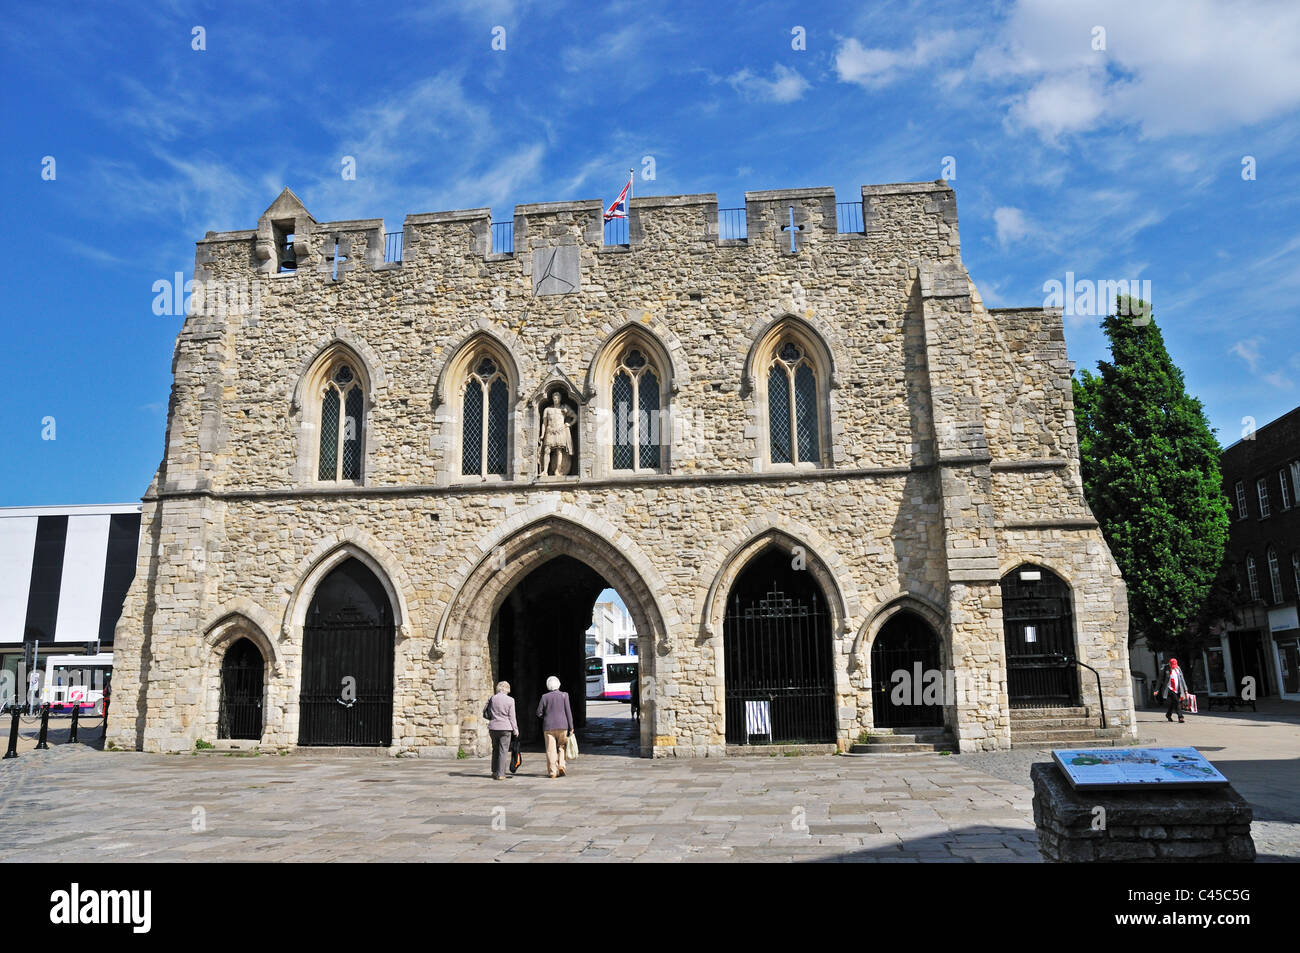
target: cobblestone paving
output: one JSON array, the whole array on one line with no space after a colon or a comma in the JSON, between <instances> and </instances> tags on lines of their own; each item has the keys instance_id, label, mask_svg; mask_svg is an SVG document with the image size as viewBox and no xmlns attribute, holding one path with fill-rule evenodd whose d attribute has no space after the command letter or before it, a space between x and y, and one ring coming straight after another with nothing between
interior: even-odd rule
<instances>
[{"instance_id":1,"label":"cobblestone paving","mask_svg":"<svg viewBox=\"0 0 1300 953\"><path fill-rule=\"evenodd\" d=\"M83 746L59 745L0 764L0 858L6 861L110 861L239 860L270 861L454 860L673 861L725 860L889 862L1038 862L1027 766L1049 756L1035 750L964 756L762 757L653 762L614 754L598 744L573 764L567 778L549 780L540 753L527 753L522 774L508 781L491 781L487 762L302 756L166 755L98 752ZM1300 860L1300 798L1295 759L1277 750L1297 724L1262 715L1233 725L1203 718L1191 732L1158 741L1202 746L1256 807L1255 839L1262 859ZM1211 751L1217 730L1236 750ZM1144 715L1143 735L1163 730Z\"/></svg>"}]
</instances>

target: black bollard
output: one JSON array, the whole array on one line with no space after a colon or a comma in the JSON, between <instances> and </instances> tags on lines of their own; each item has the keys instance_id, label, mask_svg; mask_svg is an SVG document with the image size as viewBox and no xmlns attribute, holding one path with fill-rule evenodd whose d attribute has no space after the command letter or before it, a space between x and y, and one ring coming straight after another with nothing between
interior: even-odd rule
<instances>
[{"instance_id":1,"label":"black bollard","mask_svg":"<svg viewBox=\"0 0 1300 953\"><path fill-rule=\"evenodd\" d=\"M72 706L70 731L68 739L68 743L78 743L78 723L80 707L78 703L74 702Z\"/></svg>"},{"instance_id":2,"label":"black bollard","mask_svg":"<svg viewBox=\"0 0 1300 953\"><path fill-rule=\"evenodd\" d=\"M9 707L10 712L12 717L8 747L3 759L17 758L17 745L21 707L16 704Z\"/></svg>"},{"instance_id":3,"label":"black bollard","mask_svg":"<svg viewBox=\"0 0 1300 953\"><path fill-rule=\"evenodd\" d=\"M50 703L45 703L41 709L41 721L38 740L35 750L48 750L47 738L48 728L48 722L50 707Z\"/></svg>"}]
</instances>

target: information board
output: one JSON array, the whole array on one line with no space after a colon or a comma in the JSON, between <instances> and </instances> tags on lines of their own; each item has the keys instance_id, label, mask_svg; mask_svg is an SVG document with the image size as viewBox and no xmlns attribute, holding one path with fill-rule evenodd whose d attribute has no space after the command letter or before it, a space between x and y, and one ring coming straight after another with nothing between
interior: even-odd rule
<instances>
[{"instance_id":1,"label":"information board","mask_svg":"<svg viewBox=\"0 0 1300 953\"><path fill-rule=\"evenodd\" d=\"M1162 787L1179 789L1221 787L1230 783L1196 748L1107 748L1103 749L1057 749L1052 752L1054 760L1075 789L1100 790Z\"/></svg>"}]
</instances>

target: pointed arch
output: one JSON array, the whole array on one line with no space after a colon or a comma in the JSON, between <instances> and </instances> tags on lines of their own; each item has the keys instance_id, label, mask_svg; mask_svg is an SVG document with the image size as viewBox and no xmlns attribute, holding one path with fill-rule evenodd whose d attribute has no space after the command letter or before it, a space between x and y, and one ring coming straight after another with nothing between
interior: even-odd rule
<instances>
[{"instance_id":1,"label":"pointed arch","mask_svg":"<svg viewBox=\"0 0 1300 953\"><path fill-rule=\"evenodd\" d=\"M706 640L721 635L727 596L736 579L751 560L769 547L775 546L795 558L799 556L821 587L831 615L832 633L837 639L847 634L849 621L858 611L857 593L847 566L824 538L808 527L756 526L751 523L742 539L733 545L721 563L698 609L701 621L700 640Z\"/></svg>"},{"instance_id":2,"label":"pointed arch","mask_svg":"<svg viewBox=\"0 0 1300 953\"><path fill-rule=\"evenodd\" d=\"M797 337L813 352L826 369L827 387L832 390L839 387L839 371L838 348L832 346L834 336L832 330L808 311L803 317L788 310L779 310L759 323L753 333L753 338L742 369L742 394L747 396L755 390L764 359L772 353L783 334L788 333Z\"/></svg>"},{"instance_id":3,"label":"pointed arch","mask_svg":"<svg viewBox=\"0 0 1300 953\"><path fill-rule=\"evenodd\" d=\"M870 652L876 637L887 622L902 611L912 611L926 621L940 638L941 649L946 659L948 650L945 635L948 630L947 614L935 593L912 590L904 590L879 603L868 615L858 630L850 652L850 663L854 670L861 666Z\"/></svg>"},{"instance_id":4,"label":"pointed arch","mask_svg":"<svg viewBox=\"0 0 1300 953\"><path fill-rule=\"evenodd\" d=\"M300 361L295 373L295 385L291 397L290 413L302 413L304 399L313 369L339 355L347 356L356 361L367 386L366 396L368 405L377 402L387 390L388 380L377 352L359 335L340 325L334 329L332 337L319 345L306 357Z\"/></svg>"},{"instance_id":5,"label":"pointed arch","mask_svg":"<svg viewBox=\"0 0 1300 953\"><path fill-rule=\"evenodd\" d=\"M291 418L297 421L297 447L294 476L297 483L343 480L364 484L372 467L374 441L369 438L369 418L379 392L387 386L377 355L361 340L340 327L333 338L300 365L291 403ZM355 442L354 457L349 458L347 442ZM321 439L332 431L332 439Z\"/></svg>"},{"instance_id":6,"label":"pointed arch","mask_svg":"<svg viewBox=\"0 0 1300 953\"><path fill-rule=\"evenodd\" d=\"M671 473L672 429L672 400L680 370L661 340L641 322L631 321L607 337L598 349L589 366L585 387L587 400L594 399L594 473L598 476L652 472Z\"/></svg>"},{"instance_id":7,"label":"pointed arch","mask_svg":"<svg viewBox=\"0 0 1300 953\"><path fill-rule=\"evenodd\" d=\"M223 664L231 647L246 639L261 653L265 673L262 686L263 718L262 729L264 738L268 729L274 730L279 725L281 708L277 705L283 686L285 671L284 661L271 636L274 631L273 615L246 598L237 598L222 605L201 629L203 650L200 662L200 700L201 736L215 738L219 736Z\"/></svg>"},{"instance_id":8,"label":"pointed arch","mask_svg":"<svg viewBox=\"0 0 1300 953\"><path fill-rule=\"evenodd\" d=\"M494 535L484 538L477 553L463 562L447 583L448 594L433 641L435 653L440 653L447 642L461 637L461 632L485 621L470 611L488 593L491 597L491 610L484 616L488 621L503 595L539 563L537 550L547 538L565 540L563 548L542 551L548 560L552 553L568 552L603 573L624 598L636 600L638 608L628 605L639 634L651 636L659 655L671 650L670 637L683 624L670 598L659 599L655 594L671 591L632 537L591 511L566 503L550 501L537 503L505 520Z\"/></svg>"},{"instance_id":9,"label":"pointed arch","mask_svg":"<svg viewBox=\"0 0 1300 953\"><path fill-rule=\"evenodd\" d=\"M241 597L225 603L209 617L209 621L201 629L203 639L210 655L215 653L218 659L235 639L247 637L261 650L269 668L278 673L282 670L282 662L272 637L276 630L272 614L252 601Z\"/></svg>"},{"instance_id":10,"label":"pointed arch","mask_svg":"<svg viewBox=\"0 0 1300 953\"><path fill-rule=\"evenodd\" d=\"M455 344L441 355L441 362L435 370L433 379L435 408L441 407L454 398L458 376L473 359L475 348L482 347L490 349L507 365L513 381L512 402L517 403L522 397L522 380L533 377L532 370L518 336L506 328L497 325L485 318L479 318L466 329Z\"/></svg>"},{"instance_id":11,"label":"pointed arch","mask_svg":"<svg viewBox=\"0 0 1300 953\"><path fill-rule=\"evenodd\" d=\"M491 641L496 614L513 590L535 570L560 556L572 557L591 568L621 595L636 628L642 685L641 754L649 755L666 716L659 702L656 677L661 658L671 652L670 636L680 626L675 607L667 594L670 590L631 538L590 511L568 504L540 503L508 519L498 532L481 544L479 553L464 561L450 581L448 596L434 641L433 656L438 659L453 646L458 654L454 668L458 712L476 713L492 683ZM482 720L474 714L463 717L456 731L461 745L479 750L487 743Z\"/></svg>"},{"instance_id":12,"label":"pointed arch","mask_svg":"<svg viewBox=\"0 0 1300 953\"><path fill-rule=\"evenodd\" d=\"M419 605L406 595L414 590L399 561L377 540L355 527L348 528L321 541L300 563L295 574L298 581L290 593L281 624L281 639L300 639L310 604L319 584L333 569L350 558L355 558L373 572L385 591L393 611L395 628L399 639L409 637L413 628L419 625Z\"/></svg>"},{"instance_id":13,"label":"pointed arch","mask_svg":"<svg viewBox=\"0 0 1300 953\"><path fill-rule=\"evenodd\" d=\"M753 465L760 471L785 467L828 467L843 457L832 391L838 386L834 356L825 336L809 320L787 312L761 325L743 365L742 395L752 401L751 413L755 426Z\"/></svg>"},{"instance_id":14,"label":"pointed arch","mask_svg":"<svg viewBox=\"0 0 1300 953\"><path fill-rule=\"evenodd\" d=\"M675 394L691 378L685 356L685 350L677 336L665 325L644 311L629 311L621 324L603 326L604 335L591 354L584 386L587 399L595 395L603 384L609 352L624 346L626 336L633 336L643 346L655 353L665 371L670 393Z\"/></svg>"},{"instance_id":15,"label":"pointed arch","mask_svg":"<svg viewBox=\"0 0 1300 953\"><path fill-rule=\"evenodd\" d=\"M507 338L514 338L482 321L452 348L438 374L435 384L435 402L441 452L440 470L447 482L510 480L519 475L518 433L521 381L518 351Z\"/></svg>"}]
</instances>

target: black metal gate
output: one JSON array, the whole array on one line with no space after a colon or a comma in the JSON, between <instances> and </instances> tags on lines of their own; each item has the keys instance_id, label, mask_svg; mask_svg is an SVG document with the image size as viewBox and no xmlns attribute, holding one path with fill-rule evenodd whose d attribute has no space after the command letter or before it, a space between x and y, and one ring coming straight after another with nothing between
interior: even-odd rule
<instances>
[{"instance_id":1,"label":"black metal gate","mask_svg":"<svg viewBox=\"0 0 1300 953\"><path fill-rule=\"evenodd\" d=\"M725 716L727 744L771 743L832 743L836 736L830 627L827 615L821 606L791 599L774 586L763 599L744 603L738 595L731 600L724 624Z\"/></svg>"},{"instance_id":2,"label":"black metal gate","mask_svg":"<svg viewBox=\"0 0 1300 953\"><path fill-rule=\"evenodd\" d=\"M240 639L228 648L222 663L218 733L219 739L261 740L263 726L263 708L264 662L260 651L254 643L247 639Z\"/></svg>"},{"instance_id":3,"label":"black metal gate","mask_svg":"<svg viewBox=\"0 0 1300 953\"><path fill-rule=\"evenodd\" d=\"M925 622L909 612L900 612L887 622L876 637L871 653L871 674L874 726L884 728L913 727L939 727L943 725L947 688L946 673L941 671L938 639Z\"/></svg>"},{"instance_id":4,"label":"black metal gate","mask_svg":"<svg viewBox=\"0 0 1300 953\"><path fill-rule=\"evenodd\" d=\"M392 738L394 628L380 606L381 623L355 606L346 606L327 614L319 614L304 627L303 678L300 699L300 746L390 746Z\"/></svg>"},{"instance_id":5,"label":"black metal gate","mask_svg":"<svg viewBox=\"0 0 1300 953\"><path fill-rule=\"evenodd\" d=\"M1048 569L1035 566L1021 566L1004 577L1001 583L1009 701L1011 708L1072 707L1080 704L1078 671L1072 660L1075 654L1070 590L1066 583Z\"/></svg>"}]
</instances>

